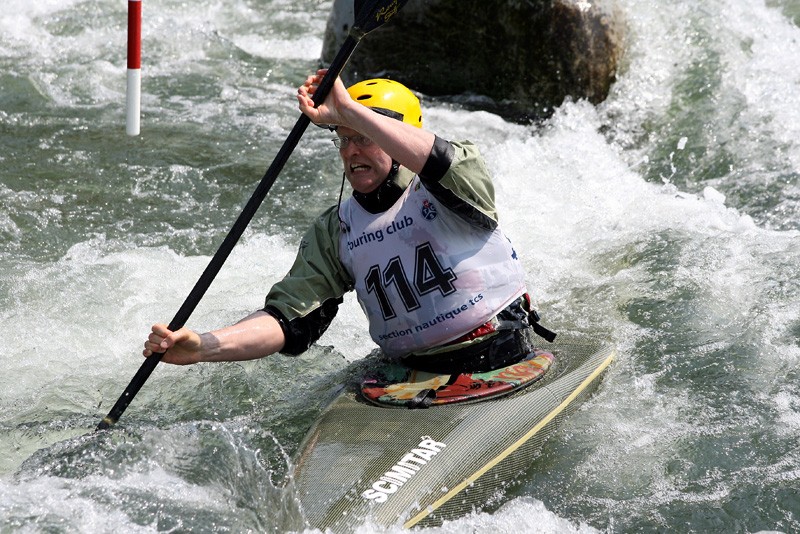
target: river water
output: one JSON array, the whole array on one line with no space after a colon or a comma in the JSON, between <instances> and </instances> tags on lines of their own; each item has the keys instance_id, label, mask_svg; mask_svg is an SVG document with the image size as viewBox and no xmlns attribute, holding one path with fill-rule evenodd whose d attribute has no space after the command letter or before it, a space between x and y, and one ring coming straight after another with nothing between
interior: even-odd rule
<instances>
[{"instance_id":1,"label":"river water","mask_svg":"<svg viewBox=\"0 0 800 534\"><path fill-rule=\"evenodd\" d=\"M312 350L300 357L185 368L159 366L112 433L91 433L140 365L140 347L151 323L171 319L225 235L298 116L293 91L306 74L317 66L330 2L313 0L144 1L142 135L128 138L124 123L126 3L91 0L4 0L0 22L0 452L0 532L220 532L304 530L290 493L281 490L300 439L355 363L373 350L358 304L348 298L332 327ZM471 139L480 145L496 180L501 220L525 263L530 289L547 325L556 331L613 341L621 351L599 391L552 437L533 466L493 507L429 531L644 532L668 530L706 532L800 531L800 5L797 0L659 1L619 0L629 25L624 67L606 103L566 102L544 125L526 126L426 98L426 126L448 139ZM329 133L311 127L240 243L188 323L199 331L227 324L259 307L268 288L287 271L300 235L318 211L337 200L340 171Z\"/></svg>"}]
</instances>

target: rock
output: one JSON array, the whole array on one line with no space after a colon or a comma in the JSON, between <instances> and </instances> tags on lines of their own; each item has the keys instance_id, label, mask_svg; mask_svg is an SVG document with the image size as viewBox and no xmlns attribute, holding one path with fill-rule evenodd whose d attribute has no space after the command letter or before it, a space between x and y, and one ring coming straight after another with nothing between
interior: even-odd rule
<instances>
[{"instance_id":1,"label":"rock","mask_svg":"<svg viewBox=\"0 0 800 534\"><path fill-rule=\"evenodd\" d=\"M409 0L403 9L385 25L364 37L343 74L346 83L373 77L385 77L397 80L426 95L445 98L476 108L492 111L511 119L528 120L546 117L568 97L599 103L605 99L615 78L623 51L624 25L621 14L611 0L505 0L494 2L483 0ZM329 64L345 39L353 21L353 0L335 0L328 22L323 50L323 61Z\"/></svg>"}]
</instances>

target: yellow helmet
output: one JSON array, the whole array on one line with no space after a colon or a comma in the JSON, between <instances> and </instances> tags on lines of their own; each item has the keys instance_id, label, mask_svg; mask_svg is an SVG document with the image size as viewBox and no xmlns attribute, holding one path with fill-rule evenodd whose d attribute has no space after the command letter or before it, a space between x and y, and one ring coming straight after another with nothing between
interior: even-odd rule
<instances>
[{"instance_id":1,"label":"yellow helmet","mask_svg":"<svg viewBox=\"0 0 800 534\"><path fill-rule=\"evenodd\" d=\"M348 92L353 99L377 112L405 122L419 128L422 128L422 113L419 100L409 89L399 82L387 79L370 79L355 84L348 88Z\"/></svg>"}]
</instances>

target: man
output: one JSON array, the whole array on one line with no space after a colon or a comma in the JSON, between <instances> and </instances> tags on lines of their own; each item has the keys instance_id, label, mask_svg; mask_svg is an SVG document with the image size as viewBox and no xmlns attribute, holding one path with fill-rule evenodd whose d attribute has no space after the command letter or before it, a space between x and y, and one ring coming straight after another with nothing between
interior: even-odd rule
<instances>
[{"instance_id":1,"label":"man","mask_svg":"<svg viewBox=\"0 0 800 534\"><path fill-rule=\"evenodd\" d=\"M164 324L154 325L145 345L144 356L169 349L163 361L174 364L255 359L279 352L296 356L309 348L329 326L345 293L354 289L369 321L371 336L386 354L415 368L441 372L484 371L517 362L532 351L531 328L552 340L551 334L538 324L525 289L524 272L510 243L498 228L492 181L475 146L470 143L450 143L423 129L419 101L404 85L388 80L368 80L346 89L339 79L322 105L315 107L311 99L326 71L321 69L298 89L299 109L316 124L334 128L345 175L353 190L352 197L325 211L306 234L289 274L271 288L263 308L231 326L200 335L186 327L171 333Z\"/></svg>"}]
</instances>

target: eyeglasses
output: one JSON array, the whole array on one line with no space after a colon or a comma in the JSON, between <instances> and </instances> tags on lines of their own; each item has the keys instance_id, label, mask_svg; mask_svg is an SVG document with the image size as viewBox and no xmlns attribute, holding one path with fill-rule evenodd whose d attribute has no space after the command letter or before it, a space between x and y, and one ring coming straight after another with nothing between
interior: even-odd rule
<instances>
[{"instance_id":1,"label":"eyeglasses","mask_svg":"<svg viewBox=\"0 0 800 534\"><path fill-rule=\"evenodd\" d=\"M338 149L346 149L349 145L352 141L356 146L361 147L366 147L372 145L373 141L369 138L364 136L359 135L357 136L348 137L346 136L338 136L332 140L334 146Z\"/></svg>"}]
</instances>

